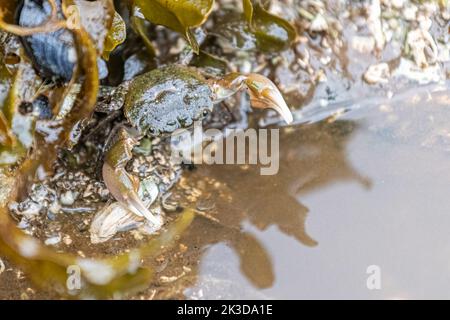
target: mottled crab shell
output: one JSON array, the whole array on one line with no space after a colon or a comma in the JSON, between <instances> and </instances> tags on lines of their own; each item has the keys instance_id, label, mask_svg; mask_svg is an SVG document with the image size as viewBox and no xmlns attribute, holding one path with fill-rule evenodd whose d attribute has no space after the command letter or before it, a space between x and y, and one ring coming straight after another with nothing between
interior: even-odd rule
<instances>
[{"instance_id":1,"label":"mottled crab shell","mask_svg":"<svg viewBox=\"0 0 450 320\"><path fill-rule=\"evenodd\" d=\"M131 81L128 93L125 100L124 111L125 115L130 123L142 133L147 133L154 136L163 133L171 133L177 129L187 127L192 125L193 121L204 118L213 108L212 92L210 87L206 81L196 70L180 65L169 65L149 72L137 77Z\"/></svg>"}]
</instances>

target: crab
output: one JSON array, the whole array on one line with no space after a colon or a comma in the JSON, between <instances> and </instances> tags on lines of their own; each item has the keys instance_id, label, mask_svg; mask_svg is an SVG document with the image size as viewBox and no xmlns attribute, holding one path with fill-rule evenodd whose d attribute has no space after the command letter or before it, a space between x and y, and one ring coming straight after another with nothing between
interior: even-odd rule
<instances>
[{"instance_id":1,"label":"crab","mask_svg":"<svg viewBox=\"0 0 450 320\"><path fill-rule=\"evenodd\" d=\"M230 73L219 79L206 79L195 69L182 65L175 64L155 69L120 85L111 94L108 103L99 103L97 111L109 112L122 109L128 124L117 129L105 153L102 168L103 179L110 192L117 201L136 215L145 217L149 222L155 225L161 225L160 220L150 212L140 199L137 193L139 182L137 178L126 171L125 166L132 157L132 148L145 136L155 137L172 133L177 129L188 128L196 121L205 118L212 110L214 105L245 88L249 94L252 107L265 109L270 108L278 112L287 123L291 123L293 119L292 115L281 94L273 82L261 75L252 73L247 75L239 73Z\"/></svg>"}]
</instances>

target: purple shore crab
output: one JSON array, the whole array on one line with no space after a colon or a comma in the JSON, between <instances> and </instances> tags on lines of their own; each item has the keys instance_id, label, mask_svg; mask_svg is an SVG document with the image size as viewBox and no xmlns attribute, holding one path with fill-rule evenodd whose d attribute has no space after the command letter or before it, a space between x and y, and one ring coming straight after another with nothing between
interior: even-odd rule
<instances>
[{"instance_id":1,"label":"purple shore crab","mask_svg":"<svg viewBox=\"0 0 450 320\"><path fill-rule=\"evenodd\" d=\"M179 128L186 128L192 125L194 121L203 119L212 111L213 105L229 97L240 90L245 88L249 94L251 105L256 108L270 108L276 110L287 123L292 123L292 115L281 94L273 82L259 74L249 74L231 73L219 79L205 79L195 69L182 65L169 65L151 71L122 84L112 92L108 103L99 103L96 111L109 112L123 108L123 112L132 130L122 127L115 131L115 135L107 148L102 169L102 176L107 187L116 200L138 216L143 216L153 224L160 225L159 221L146 207L137 194L139 181L125 170L125 166L132 157L132 149L138 143L139 139L145 136L158 136L172 133Z\"/></svg>"}]
</instances>

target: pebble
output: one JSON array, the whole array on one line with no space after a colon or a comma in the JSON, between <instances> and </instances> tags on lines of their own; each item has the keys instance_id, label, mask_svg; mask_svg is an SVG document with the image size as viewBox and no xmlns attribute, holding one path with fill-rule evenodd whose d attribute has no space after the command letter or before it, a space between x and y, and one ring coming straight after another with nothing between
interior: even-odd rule
<instances>
[{"instance_id":1,"label":"pebble","mask_svg":"<svg viewBox=\"0 0 450 320\"><path fill-rule=\"evenodd\" d=\"M2 274L5 270L6 268L4 263L2 259L0 257L0 274Z\"/></svg>"},{"instance_id":2,"label":"pebble","mask_svg":"<svg viewBox=\"0 0 450 320\"><path fill-rule=\"evenodd\" d=\"M367 83L371 84L382 83L388 83L390 75L390 72L389 67L387 63L378 63L380 64L371 65L364 74L364 79Z\"/></svg>"},{"instance_id":3,"label":"pebble","mask_svg":"<svg viewBox=\"0 0 450 320\"><path fill-rule=\"evenodd\" d=\"M352 49L361 53L366 54L373 51L375 47L375 41L374 37L370 36L353 36L351 40L351 45Z\"/></svg>"},{"instance_id":4,"label":"pebble","mask_svg":"<svg viewBox=\"0 0 450 320\"><path fill-rule=\"evenodd\" d=\"M32 201L28 202L28 207L27 205L26 209L21 211L20 214L26 217L31 219L39 215L39 213L42 207L41 206L41 205L35 202L30 202Z\"/></svg>"},{"instance_id":5,"label":"pebble","mask_svg":"<svg viewBox=\"0 0 450 320\"><path fill-rule=\"evenodd\" d=\"M93 193L93 187L92 185L88 185L88 186L84 192L83 194L83 198L86 198L92 195Z\"/></svg>"},{"instance_id":6,"label":"pebble","mask_svg":"<svg viewBox=\"0 0 450 320\"><path fill-rule=\"evenodd\" d=\"M20 296L21 300L30 300L30 298L27 293L23 292Z\"/></svg>"},{"instance_id":7,"label":"pebble","mask_svg":"<svg viewBox=\"0 0 450 320\"><path fill-rule=\"evenodd\" d=\"M133 237L135 240L139 241L143 239L144 237L144 235L138 230L131 230L130 233Z\"/></svg>"},{"instance_id":8,"label":"pebble","mask_svg":"<svg viewBox=\"0 0 450 320\"><path fill-rule=\"evenodd\" d=\"M180 245L179 243L179 251L182 253L186 252L188 248L187 246L181 243Z\"/></svg>"},{"instance_id":9,"label":"pebble","mask_svg":"<svg viewBox=\"0 0 450 320\"><path fill-rule=\"evenodd\" d=\"M170 200L170 195L166 197L163 197L161 203L161 204L164 210L168 212L174 212L178 210L179 206L178 202L171 199Z\"/></svg>"},{"instance_id":10,"label":"pebble","mask_svg":"<svg viewBox=\"0 0 450 320\"><path fill-rule=\"evenodd\" d=\"M197 210L202 211L207 211L212 210L215 206L215 204L213 200L209 199L202 199L197 202L197 207L196 205Z\"/></svg>"},{"instance_id":11,"label":"pebble","mask_svg":"<svg viewBox=\"0 0 450 320\"><path fill-rule=\"evenodd\" d=\"M46 244L44 245L54 245L58 244L61 240L61 235L56 235L58 236L49 237L51 238L46 239L44 243Z\"/></svg>"},{"instance_id":12,"label":"pebble","mask_svg":"<svg viewBox=\"0 0 450 320\"><path fill-rule=\"evenodd\" d=\"M84 232L88 230L89 229L89 225L85 223L83 222L85 221L78 223L76 226L77 230L80 232Z\"/></svg>"},{"instance_id":13,"label":"pebble","mask_svg":"<svg viewBox=\"0 0 450 320\"><path fill-rule=\"evenodd\" d=\"M18 225L18 228L21 229L27 229L30 225L27 219L26 218L22 218Z\"/></svg>"},{"instance_id":14,"label":"pebble","mask_svg":"<svg viewBox=\"0 0 450 320\"><path fill-rule=\"evenodd\" d=\"M72 240L70 236L69 235L65 235L63 238L63 242L65 245L69 245L72 244L73 241Z\"/></svg>"},{"instance_id":15,"label":"pebble","mask_svg":"<svg viewBox=\"0 0 450 320\"><path fill-rule=\"evenodd\" d=\"M43 202L46 198L48 194L48 190L47 189L44 185L40 184L33 186L32 193L31 191L30 197L32 200L38 203Z\"/></svg>"},{"instance_id":16,"label":"pebble","mask_svg":"<svg viewBox=\"0 0 450 320\"><path fill-rule=\"evenodd\" d=\"M109 190L106 188L102 188L100 192L99 193L101 197L102 198L104 199L108 197L109 195Z\"/></svg>"},{"instance_id":17,"label":"pebble","mask_svg":"<svg viewBox=\"0 0 450 320\"><path fill-rule=\"evenodd\" d=\"M64 192L66 193L61 194L60 199L61 204L66 205L72 205L75 201L75 196L73 192L69 190L70 191Z\"/></svg>"},{"instance_id":18,"label":"pebble","mask_svg":"<svg viewBox=\"0 0 450 320\"><path fill-rule=\"evenodd\" d=\"M401 9L402 8L404 4L404 0L393 0L390 2L393 7L397 9Z\"/></svg>"},{"instance_id":19,"label":"pebble","mask_svg":"<svg viewBox=\"0 0 450 320\"><path fill-rule=\"evenodd\" d=\"M77 255L78 255L83 258L87 257L86 256L83 251L79 250L78 252L77 250Z\"/></svg>"},{"instance_id":20,"label":"pebble","mask_svg":"<svg viewBox=\"0 0 450 320\"><path fill-rule=\"evenodd\" d=\"M59 203L55 201L56 202L54 202L50 205L49 210L52 214L58 214L60 212L61 208L61 207Z\"/></svg>"},{"instance_id":21,"label":"pebble","mask_svg":"<svg viewBox=\"0 0 450 320\"><path fill-rule=\"evenodd\" d=\"M416 14L418 10L416 6L412 5L409 5L405 7L403 11L403 17L407 20L412 21L416 19Z\"/></svg>"},{"instance_id":22,"label":"pebble","mask_svg":"<svg viewBox=\"0 0 450 320\"><path fill-rule=\"evenodd\" d=\"M328 30L328 24L325 18L321 14L317 14L311 23L310 28L309 26L310 31L317 32L322 32Z\"/></svg>"},{"instance_id":23,"label":"pebble","mask_svg":"<svg viewBox=\"0 0 450 320\"><path fill-rule=\"evenodd\" d=\"M139 196L143 199L145 194L148 197L146 205L149 205L153 203L157 198L159 194L159 190L157 185L154 181L152 177L142 181L139 188Z\"/></svg>"}]
</instances>

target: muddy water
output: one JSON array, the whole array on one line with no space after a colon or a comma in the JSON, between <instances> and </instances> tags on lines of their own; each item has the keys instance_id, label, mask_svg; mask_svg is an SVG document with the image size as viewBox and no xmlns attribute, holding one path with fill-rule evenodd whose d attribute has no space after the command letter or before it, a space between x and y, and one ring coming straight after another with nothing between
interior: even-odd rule
<instances>
[{"instance_id":1,"label":"muddy water","mask_svg":"<svg viewBox=\"0 0 450 320\"><path fill-rule=\"evenodd\" d=\"M450 298L450 146L450 85L448 81L440 85L414 86L397 92L391 99L381 93L320 107L314 100L296 113L297 125L280 129L280 167L277 175L261 176L259 166L201 165L191 171L187 171L177 187L193 194L183 206L197 207L199 215L179 241L179 247L163 254L156 260L156 277L147 290L137 293L129 298L249 299L258 298L384 298ZM58 298L55 292L38 289L5 260L6 270L0 279L0 298ZM381 290L367 289L367 267L378 266L381 273ZM113 241L106 254L117 247Z\"/></svg>"},{"instance_id":2,"label":"muddy water","mask_svg":"<svg viewBox=\"0 0 450 320\"><path fill-rule=\"evenodd\" d=\"M407 90L390 98L369 98L335 105L336 110L344 108L349 111L337 117L326 117L322 120L314 113L305 113L302 118L303 125L283 129L280 134L280 171L275 176L259 176L259 167L220 166L201 166L187 175L188 181L207 181L205 190L210 190L216 206L205 211L208 216L198 219L184 238L184 242L198 249L200 253L196 270L198 277L183 293L190 298L450 298L450 83ZM381 273L381 290L369 290L367 286L367 267L377 265Z\"/></svg>"}]
</instances>

